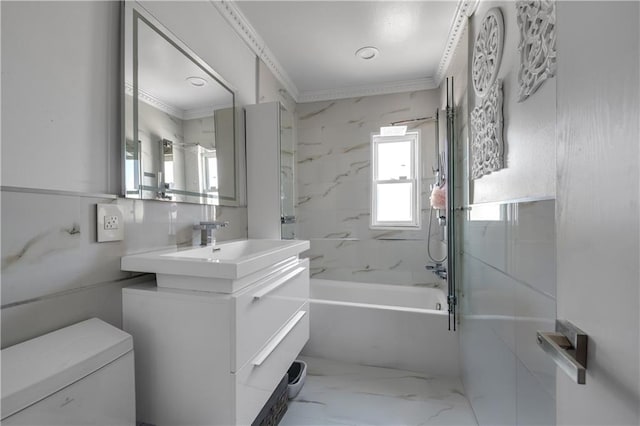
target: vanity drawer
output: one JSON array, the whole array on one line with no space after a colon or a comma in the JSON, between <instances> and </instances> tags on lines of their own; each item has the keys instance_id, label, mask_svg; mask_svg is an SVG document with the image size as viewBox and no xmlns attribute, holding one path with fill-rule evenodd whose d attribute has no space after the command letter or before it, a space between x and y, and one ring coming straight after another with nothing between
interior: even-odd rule
<instances>
[{"instance_id":1,"label":"vanity drawer","mask_svg":"<svg viewBox=\"0 0 640 426\"><path fill-rule=\"evenodd\" d=\"M236 424L243 425L249 425L256 417L282 378L299 354L309 337L309 320L308 303L305 303L302 308L289 319L281 330L273 336L271 340L235 375L236 391Z\"/></svg>"},{"instance_id":2,"label":"vanity drawer","mask_svg":"<svg viewBox=\"0 0 640 426\"><path fill-rule=\"evenodd\" d=\"M234 300L235 340L235 352L231 357L231 372L237 372L292 317L309 298L309 284L308 259L294 262L280 272L241 292Z\"/></svg>"}]
</instances>

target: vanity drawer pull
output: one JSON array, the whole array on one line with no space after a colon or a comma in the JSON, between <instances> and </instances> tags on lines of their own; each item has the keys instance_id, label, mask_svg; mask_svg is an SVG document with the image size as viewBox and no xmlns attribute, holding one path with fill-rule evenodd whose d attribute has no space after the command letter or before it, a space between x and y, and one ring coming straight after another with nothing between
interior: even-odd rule
<instances>
[{"instance_id":1,"label":"vanity drawer pull","mask_svg":"<svg viewBox=\"0 0 640 426\"><path fill-rule=\"evenodd\" d=\"M260 366L271 354L287 336L304 316L306 315L306 311L299 311L288 323L286 326L281 329L260 353L253 359L252 364L255 366Z\"/></svg>"},{"instance_id":2,"label":"vanity drawer pull","mask_svg":"<svg viewBox=\"0 0 640 426\"><path fill-rule=\"evenodd\" d=\"M254 300L258 300L275 290L286 283L291 279L298 275L306 269L305 267L299 267L292 272L277 280L254 294L253 297Z\"/></svg>"}]
</instances>

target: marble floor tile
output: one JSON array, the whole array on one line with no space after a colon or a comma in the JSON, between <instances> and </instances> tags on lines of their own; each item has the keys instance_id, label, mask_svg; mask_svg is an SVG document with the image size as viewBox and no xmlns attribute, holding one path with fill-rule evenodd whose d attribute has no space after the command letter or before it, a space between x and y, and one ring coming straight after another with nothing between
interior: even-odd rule
<instances>
[{"instance_id":1,"label":"marble floor tile","mask_svg":"<svg viewBox=\"0 0 640 426\"><path fill-rule=\"evenodd\" d=\"M308 365L307 379L299 395L289 403L288 411L280 423L281 426L316 425L372 425L389 426L412 425L451 425L460 426L477 425L474 415L458 378L433 377L420 373L384 368L364 366L308 357L301 357Z\"/></svg>"}]
</instances>

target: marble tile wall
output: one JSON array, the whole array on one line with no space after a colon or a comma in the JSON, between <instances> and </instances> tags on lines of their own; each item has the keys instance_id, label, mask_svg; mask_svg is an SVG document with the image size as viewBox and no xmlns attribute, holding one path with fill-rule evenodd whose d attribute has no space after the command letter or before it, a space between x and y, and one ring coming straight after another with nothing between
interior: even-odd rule
<instances>
[{"instance_id":1,"label":"marble tile wall","mask_svg":"<svg viewBox=\"0 0 640 426\"><path fill-rule=\"evenodd\" d=\"M422 229L413 231L381 230L369 230L370 214L370 135L391 122L434 115L439 101L439 92L434 90L299 104L297 108L297 224L296 237L311 240L310 258L312 278L407 285L441 285L439 279L424 269L427 262L426 246L429 208L429 185L434 182L432 167L435 163L435 124L423 121L409 128L421 130L422 144L422 180L421 185ZM441 243L434 239L432 243L434 256L440 256L443 248ZM435 237L440 232L435 224L432 233Z\"/></svg>"},{"instance_id":2,"label":"marble tile wall","mask_svg":"<svg viewBox=\"0 0 640 426\"><path fill-rule=\"evenodd\" d=\"M2 348L84 319L96 316L117 326L121 326L121 288L141 279L153 279L153 276L122 272L120 268L120 257L127 254L170 247L199 244L199 232L191 230L193 224L206 219L229 220L230 226L219 231L216 237L220 240L246 238L247 232L246 208L219 207L91 196L77 194L61 195L46 191L32 192L18 192L3 187L1 195L2 310ZM97 243L96 238L96 203L118 203L124 212L125 239L119 242Z\"/></svg>"},{"instance_id":3,"label":"marble tile wall","mask_svg":"<svg viewBox=\"0 0 640 426\"><path fill-rule=\"evenodd\" d=\"M460 304L462 315L460 328L461 364L463 383L480 425L555 425L555 363L536 345L536 330L553 331L556 313L555 202L551 199L537 202L475 205L462 222L463 245Z\"/></svg>"}]
</instances>

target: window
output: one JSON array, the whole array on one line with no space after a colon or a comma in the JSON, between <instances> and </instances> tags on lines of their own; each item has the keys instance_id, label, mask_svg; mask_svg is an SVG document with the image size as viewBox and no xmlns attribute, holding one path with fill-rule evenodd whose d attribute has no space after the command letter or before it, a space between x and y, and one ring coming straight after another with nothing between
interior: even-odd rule
<instances>
[{"instance_id":1,"label":"window","mask_svg":"<svg viewBox=\"0 0 640 426\"><path fill-rule=\"evenodd\" d=\"M218 174L216 153L216 149L203 149L204 174L204 192L211 193L217 193L218 189Z\"/></svg>"},{"instance_id":2,"label":"window","mask_svg":"<svg viewBox=\"0 0 640 426\"><path fill-rule=\"evenodd\" d=\"M371 216L371 228L385 229L420 228L420 219L419 184L420 180L419 137L419 131L413 131L401 136L383 136L379 134L373 134L371 140L372 155Z\"/></svg>"},{"instance_id":3,"label":"window","mask_svg":"<svg viewBox=\"0 0 640 426\"><path fill-rule=\"evenodd\" d=\"M492 221L500 221L505 219L507 210L506 204L494 203L489 203L485 204L475 204L472 209L469 210L467 217L469 221L481 221L485 222Z\"/></svg>"}]
</instances>

